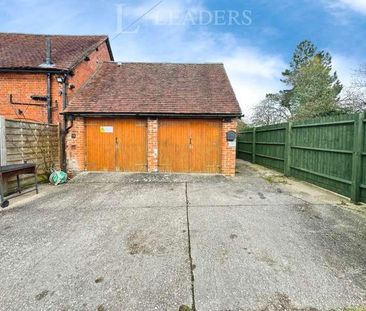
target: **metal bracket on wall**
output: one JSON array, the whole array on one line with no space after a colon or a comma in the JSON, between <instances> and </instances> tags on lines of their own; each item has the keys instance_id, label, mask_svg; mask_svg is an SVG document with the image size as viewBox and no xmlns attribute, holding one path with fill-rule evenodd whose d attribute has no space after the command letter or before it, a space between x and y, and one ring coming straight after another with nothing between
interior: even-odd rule
<instances>
[{"instance_id":1,"label":"metal bracket on wall","mask_svg":"<svg viewBox=\"0 0 366 311\"><path fill-rule=\"evenodd\" d=\"M30 106L35 106L44 107L48 106L46 104L30 103L22 103L13 101L13 94L10 94L9 97L9 103L13 105L17 105ZM33 99L32 96L31 99Z\"/></svg>"}]
</instances>

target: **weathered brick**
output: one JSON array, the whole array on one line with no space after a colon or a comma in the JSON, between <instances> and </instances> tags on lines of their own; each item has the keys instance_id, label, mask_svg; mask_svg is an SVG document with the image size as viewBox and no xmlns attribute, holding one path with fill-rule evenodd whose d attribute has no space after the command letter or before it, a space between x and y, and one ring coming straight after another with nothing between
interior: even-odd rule
<instances>
[{"instance_id":1,"label":"weathered brick","mask_svg":"<svg viewBox=\"0 0 366 311\"><path fill-rule=\"evenodd\" d=\"M158 170L158 119L156 118L148 118L147 122L148 126L148 133L147 137L148 143L148 155L147 153L148 161L148 171L151 172L157 172Z\"/></svg>"},{"instance_id":2,"label":"weathered brick","mask_svg":"<svg viewBox=\"0 0 366 311\"><path fill-rule=\"evenodd\" d=\"M73 122L73 126L70 130L66 137L66 149L67 167L69 173L76 173L85 170L85 157L86 153L85 142L86 144L85 137L85 125L84 118L76 118Z\"/></svg>"},{"instance_id":3,"label":"weathered brick","mask_svg":"<svg viewBox=\"0 0 366 311\"><path fill-rule=\"evenodd\" d=\"M224 120L222 124L222 166L221 171L222 169L222 174L230 176L234 176L235 175L236 153L236 147L231 147L227 141L226 134L229 131L235 131L236 133L237 127L237 119L233 119L229 122Z\"/></svg>"}]
</instances>

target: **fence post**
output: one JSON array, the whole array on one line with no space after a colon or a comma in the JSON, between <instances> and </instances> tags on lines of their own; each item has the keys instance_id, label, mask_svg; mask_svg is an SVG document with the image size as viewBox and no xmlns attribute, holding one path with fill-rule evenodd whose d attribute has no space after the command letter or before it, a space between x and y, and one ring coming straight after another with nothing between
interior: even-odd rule
<instances>
[{"instance_id":1,"label":"fence post","mask_svg":"<svg viewBox=\"0 0 366 311\"><path fill-rule=\"evenodd\" d=\"M285 136L284 161L284 172L285 176L290 176L291 174L291 148L292 128L292 123L291 121L287 123L285 135L287 136Z\"/></svg>"},{"instance_id":2,"label":"fence post","mask_svg":"<svg viewBox=\"0 0 366 311\"><path fill-rule=\"evenodd\" d=\"M351 200L357 204L360 200L360 189L362 174L361 176L362 154L363 150L364 132L364 125L365 113L359 113L361 114L355 115L354 132L353 150L352 167L352 173L351 196Z\"/></svg>"},{"instance_id":3,"label":"fence post","mask_svg":"<svg viewBox=\"0 0 366 311\"><path fill-rule=\"evenodd\" d=\"M6 141L5 124L5 118L2 116L0 116L0 165L2 166L7 164L7 158L6 145Z\"/></svg>"},{"instance_id":4,"label":"fence post","mask_svg":"<svg viewBox=\"0 0 366 311\"><path fill-rule=\"evenodd\" d=\"M252 163L256 163L256 128L253 128L253 137L252 141L253 145L252 146Z\"/></svg>"}]
</instances>

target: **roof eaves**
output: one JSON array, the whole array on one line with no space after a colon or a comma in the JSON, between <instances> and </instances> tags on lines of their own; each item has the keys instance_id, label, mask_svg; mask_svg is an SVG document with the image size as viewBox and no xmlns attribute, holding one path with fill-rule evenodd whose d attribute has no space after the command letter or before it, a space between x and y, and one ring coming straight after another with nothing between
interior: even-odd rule
<instances>
[{"instance_id":1,"label":"roof eaves","mask_svg":"<svg viewBox=\"0 0 366 311\"><path fill-rule=\"evenodd\" d=\"M67 70L69 69L55 68L33 67L0 67L0 72L9 72L28 73L61 73L69 71Z\"/></svg>"},{"instance_id":2,"label":"roof eaves","mask_svg":"<svg viewBox=\"0 0 366 311\"><path fill-rule=\"evenodd\" d=\"M65 111L60 114L69 115L76 115L88 117L89 116L137 116L146 117L150 116L163 117L240 117L243 115L239 112L233 113L160 113L148 112L150 113L144 112L93 112L71 111Z\"/></svg>"},{"instance_id":3,"label":"roof eaves","mask_svg":"<svg viewBox=\"0 0 366 311\"><path fill-rule=\"evenodd\" d=\"M107 43L107 47L112 58L114 56L112 55L111 54L111 50L109 45L108 47L107 39L109 42L108 37L109 36L104 36L104 38L98 42L89 47L82 55L79 59L74 62L68 69L70 71L74 70L84 59L85 57L90 55L95 49L105 42Z\"/></svg>"},{"instance_id":4,"label":"roof eaves","mask_svg":"<svg viewBox=\"0 0 366 311\"><path fill-rule=\"evenodd\" d=\"M114 58L110 42L109 37L107 37L106 42L108 50L110 55L111 61L114 61Z\"/></svg>"}]
</instances>

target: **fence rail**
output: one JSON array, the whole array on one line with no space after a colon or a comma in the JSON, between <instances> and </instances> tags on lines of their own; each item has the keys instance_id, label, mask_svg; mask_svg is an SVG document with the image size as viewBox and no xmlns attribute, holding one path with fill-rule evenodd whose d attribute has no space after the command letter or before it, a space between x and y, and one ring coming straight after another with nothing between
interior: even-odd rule
<instances>
[{"instance_id":1,"label":"fence rail","mask_svg":"<svg viewBox=\"0 0 366 311\"><path fill-rule=\"evenodd\" d=\"M292 176L309 182L349 197L355 202L366 202L366 113L350 115L344 115L286 123L249 129L242 132L238 135L237 157L261 165L283 172L286 176Z\"/></svg>"}]
</instances>

